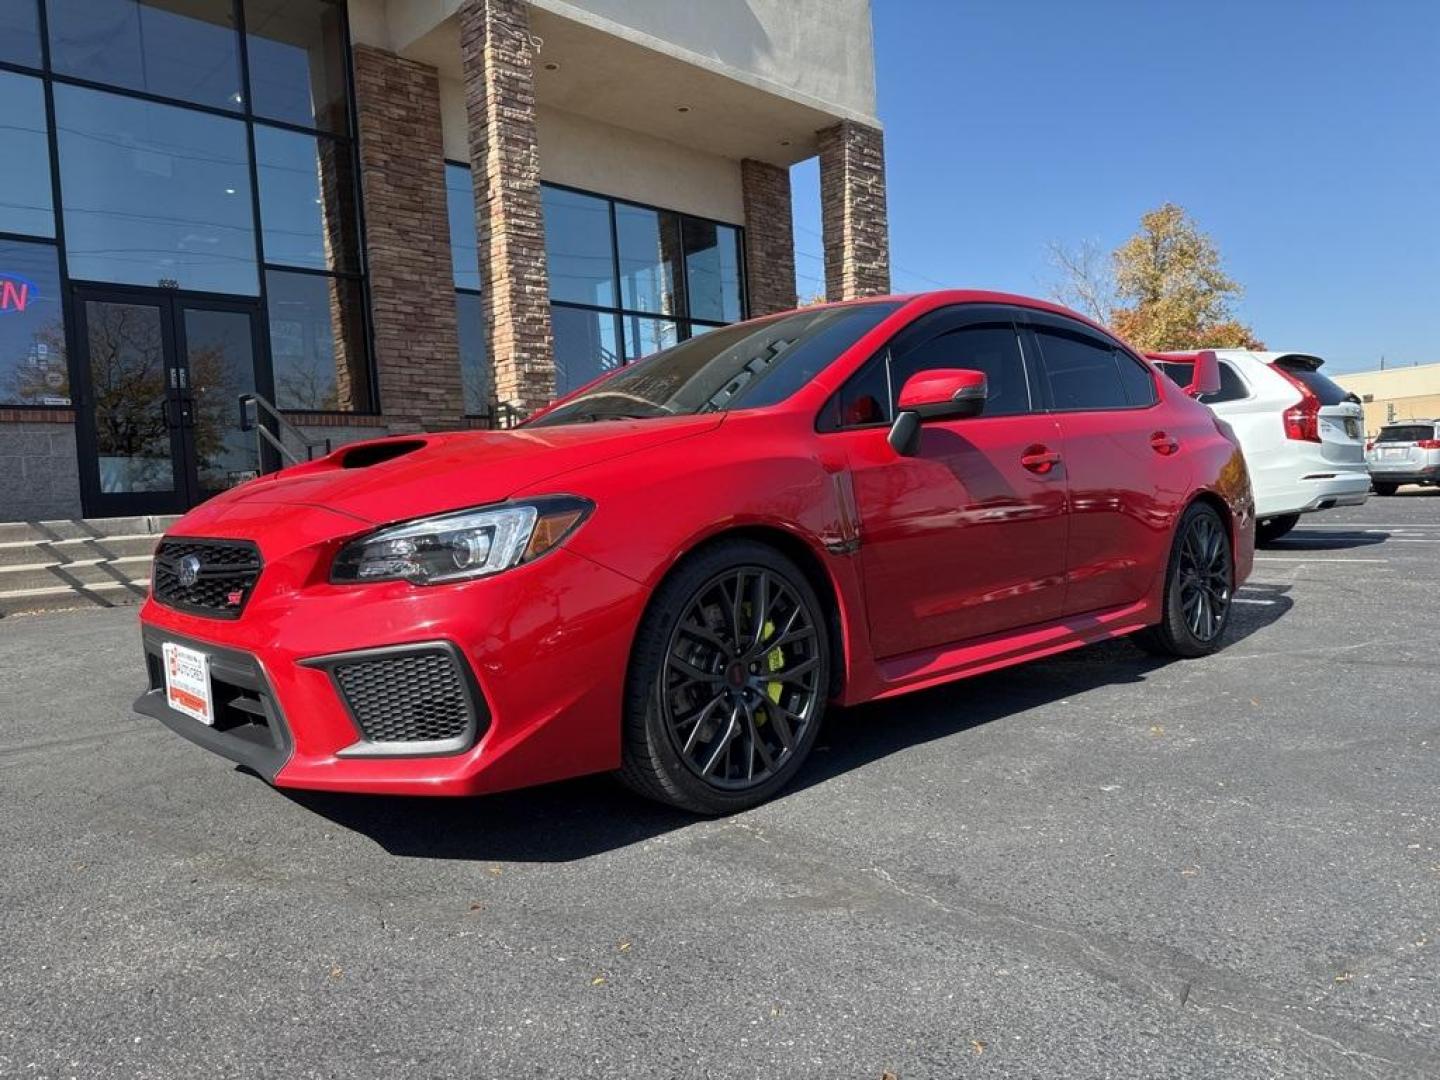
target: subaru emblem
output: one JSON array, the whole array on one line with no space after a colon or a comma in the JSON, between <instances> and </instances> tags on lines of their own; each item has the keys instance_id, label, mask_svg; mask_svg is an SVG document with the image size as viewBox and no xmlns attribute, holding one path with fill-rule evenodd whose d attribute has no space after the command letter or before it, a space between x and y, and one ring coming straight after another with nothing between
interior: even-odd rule
<instances>
[{"instance_id":1,"label":"subaru emblem","mask_svg":"<svg viewBox=\"0 0 1440 1080\"><path fill-rule=\"evenodd\" d=\"M179 584L184 588L191 588L197 583L202 565L201 560L194 554L184 556L179 560L176 571Z\"/></svg>"}]
</instances>

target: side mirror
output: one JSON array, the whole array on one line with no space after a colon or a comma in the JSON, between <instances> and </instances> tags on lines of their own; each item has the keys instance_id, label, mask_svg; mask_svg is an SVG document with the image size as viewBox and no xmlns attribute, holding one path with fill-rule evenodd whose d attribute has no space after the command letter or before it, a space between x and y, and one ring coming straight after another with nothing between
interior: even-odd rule
<instances>
[{"instance_id":1,"label":"side mirror","mask_svg":"<svg viewBox=\"0 0 1440 1080\"><path fill-rule=\"evenodd\" d=\"M1221 386L1221 376L1217 354L1212 350L1204 350L1196 353L1190 384L1184 387L1184 394L1198 399L1201 395L1217 392Z\"/></svg>"},{"instance_id":2,"label":"side mirror","mask_svg":"<svg viewBox=\"0 0 1440 1080\"><path fill-rule=\"evenodd\" d=\"M897 414L888 437L892 449L903 456L913 456L918 450L921 427L924 423L973 417L982 413L987 395L986 377L983 372L967 369L935 369L916 374L906 381L899 395Z\"/></svg>"}]
</instances>

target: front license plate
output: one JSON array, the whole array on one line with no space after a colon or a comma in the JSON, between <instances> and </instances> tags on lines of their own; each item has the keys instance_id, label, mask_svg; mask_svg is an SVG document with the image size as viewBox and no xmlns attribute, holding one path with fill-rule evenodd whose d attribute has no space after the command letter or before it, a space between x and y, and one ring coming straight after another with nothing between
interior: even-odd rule
<instances>
[{"instance_id":1,"label":"front license plate","mask_svg":"<svg viewBox=\"0 0 1440 1080\"><path fill-rule=\"evenodd\" d=\"M1345 430L1348 437L1358 437L1360 432L1359 429L1359 424L1357 420L1347 418L1345 421Z\"/></svg>"},{"instance_id":2,"label":"front license plate","mask_svg":"<svg viewBox=\"0 0 1440 1080\"><path fill-rule=\"evenodd\" d=\"M169 642L162 645L167 703L173 708L207 725L213 726L215 721L209 670L209 657L205 653Z\"/></svg>"}]
</instances>

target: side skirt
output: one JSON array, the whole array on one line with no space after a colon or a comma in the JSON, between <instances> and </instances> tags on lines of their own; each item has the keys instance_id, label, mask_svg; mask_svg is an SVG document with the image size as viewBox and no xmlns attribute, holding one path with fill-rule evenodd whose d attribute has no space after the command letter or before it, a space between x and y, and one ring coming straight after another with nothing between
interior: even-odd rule
<instances>
[{"instance_id":1,"label":"side skirt","mask_svg":"<svg viewBox=\"0 0 1440 1080\"><path fill-rule=\"evenodd\" d=\"M1134 633L1155 621L1149 599L1084 615L1071 616L1019 630L1000 633L942 649L907 654L878 662L876 668L882 688L871 699L882 699L1046 657L1097 642Z\"/></svg>"}]
</instances>

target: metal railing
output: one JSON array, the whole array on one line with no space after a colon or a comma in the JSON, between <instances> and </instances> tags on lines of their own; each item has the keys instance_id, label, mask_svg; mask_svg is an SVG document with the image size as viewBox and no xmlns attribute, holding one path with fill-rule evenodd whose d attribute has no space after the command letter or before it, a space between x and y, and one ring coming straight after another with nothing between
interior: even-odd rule
<instances>
[{"instance_id":1,"label":"metal railing","mask_svg":"<svg viewBox=\"0 0 1440 1080\"><path fill-rule=\"evenodd\" d=\"M255 431L262 473L273 471L281 467L280 460L296 465L314 459L317 449L323 455L331 452L331 439L311 440L298 428L289 422L272 403L262 396L254 393L244 393L238 399L240 428L242 432ZM306 457L302 458L285 443L287 437L300 446ZM267 444L276 454L266 454Z\"/></svg>"}]
</instances>

